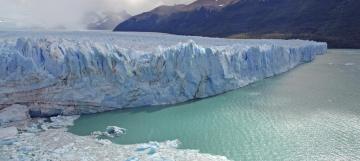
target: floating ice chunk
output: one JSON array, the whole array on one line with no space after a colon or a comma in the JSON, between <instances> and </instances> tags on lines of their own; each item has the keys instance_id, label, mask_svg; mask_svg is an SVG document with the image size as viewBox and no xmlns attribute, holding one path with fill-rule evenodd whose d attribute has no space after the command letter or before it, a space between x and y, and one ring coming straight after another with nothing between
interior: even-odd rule
<instances>
[{"instance_id":1,"label":"floating ice chunk","mask_svg":"<svg viewBox=\"0 0 360 161\"><path fill-rule=\"evenodd\" d=\"M147 153L148 155L152 155L156 153L157 152L157 148L153 147L150 147Z\"/></svg>"},{"instance_id":2,"label":"floating ice chunk","mask_svg":"<svg viewBox=\"0 0 360 161\"><path fill-rule=\"evenodd\" d=\"M173 148L175 149L179 147L178 146L182 143L177 139L175 140L169 140L164 143L166 147Z\"/></svg>"},{"instance_id":3,"label":"floating ice chunk","mask_svg":"<svg viewBox=\"0 0 360 161\"><path fill-rule=\"evenodd\" d=\"M344 64L346 66L351 66L355 65L355 63L349 62Z\"/></svg>"},{"instance_id":4,"label":"floating ice chunk","mask_svg":"<svg viewBox=\"0 0 360 161\"><path fill-rule=\"evenodd\" d=\"M126 129L120 127L114 126L108 126L106 129L107 135L108 133L110 137L111 136L115 137L119 136L123 134L125 134L126 130Z\"/></svg>"},{"instance_id":5,"label":"floating ice chunk","mask_svg":"<svg viewBox=\"0 0 360 161\"><path fill-rule=\"evenodd\" d=\"M114 126L108 126L104 132L99 131L95 131L91 133L92 136L97 137L101 136L105 136L113 138L114 137L118 137L126 133L126 129L120 127Z\"/></svg>"},{"instance_id":6,"label":"floating ice chunk","mask_svg":"<svg viewBox=\"0 0 360 161\"><path fill-rule=\"evenodd\" d=\"M148 155L152 155L156 153L160 147L160 144L157 142L148 142L150 143L143 144L138 147L137 147L135 151L141 152L146 151Z\"/></svg>"},{"instance_id":7,"label":"floating ice chunk","mask_svg":"<svg viewBox=\"0 0 360 161\"><path fill-rule=\"evenodd\" d=\"M103 145L109 145L113 143L109 140L107 139L97 139L97 141L96 139L97 143L99 143Z\"/></svg>"},{"instance_id":8,"label":"floating ice chunk","mask_svg":"<svg viewBox=\"0 0 360 161\"><path fill-rule=\"evenodd\" d=\"M76 115L72 116L61 116L51 117L50 119L53 126L57 126L61 127L72 126L74 122L74 121L80 117L79 115Z\"/></svg>"},{"instance_id":9,"label":"floating ice chunk","mask_svg":"<svg viewBox=\"0 0 360 161\"><path fill-rule=\"evenodd\" d=\"M79 115L76 115L72 116L58 116L52 117L50 118L50 122L45 122L39 123L42 130L47 130L51 128L63 128L68 126L72 126L74 121L80 117Z\"/></svg>"},{"instance_id":10,"label":"floating ice chunk","mask_svg":"<svg viewBox=\"0 0 360 161\"><path fill-rule=\"evenodd\" d=\"M91 134L91 136L95 137L95 138L103 135L103 132L99 131L93 131Z\"/></svg>"},{"instance_id":11,"label":"floating ice chunk","mask_svg":"<svg viewBox=\"0 0 360 161\"><path fill-rule=\"evenodd\" d=\"M127 161L140 161L140 159L136 157L131 157L127 159L125 160Z\"/></svg>"}]
</instances>

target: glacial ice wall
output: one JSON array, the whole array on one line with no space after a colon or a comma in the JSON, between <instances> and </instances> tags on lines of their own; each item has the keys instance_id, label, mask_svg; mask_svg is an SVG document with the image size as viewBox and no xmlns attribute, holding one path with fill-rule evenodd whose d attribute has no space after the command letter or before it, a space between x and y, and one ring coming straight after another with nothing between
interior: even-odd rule
<instances>
[{"instance_id":1,"label":"glacial ice wall","mask_svg":"<svg viewBox=\"0 0 360 161\"><path fill-rule=\"evenodd\" d=\"M114 109L144 106L172 104L199 98L203 98L223 93L227 91L239 88L259 80L285 72L301 64L312 61L316 55L326 53L327 44L318 42L298 40L239 40L196 37L151 33L121 33L99 32L0 32L0 100L1 108L15 104L21 104L29 107L32 116L41 116L61 114L68 115L100 112Z\"/></svg>"}]
</instances>

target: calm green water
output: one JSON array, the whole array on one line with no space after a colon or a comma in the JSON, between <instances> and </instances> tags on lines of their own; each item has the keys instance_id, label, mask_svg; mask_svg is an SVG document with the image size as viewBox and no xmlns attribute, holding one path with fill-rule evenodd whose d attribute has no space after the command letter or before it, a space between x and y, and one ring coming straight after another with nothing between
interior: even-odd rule
<instances>
[{"instance_id":1,"label":"calm green water","mask_svg":"<svg viewBox=\"0 0 360 161\"><path fill-rule=\"evenodd\" d=\"M256 83L238 90L214 97L194 102L162 108L155 107L132 110L127 110L84 116L75 122L75 126L71 127L70 131L79 135L88 135L93 131L98 130L102 131L109 125L119 126L128 129L127 134L112 140L117 143L122 144L144 143L150 141L161 141L179 139L182 143L180 148L191 149L198 149L202 152L226 156L233 160L360 160L360 50L330 50L328 54L319 57L312 63L301 66L283 75Z\"/></svg>"}]
</instances>

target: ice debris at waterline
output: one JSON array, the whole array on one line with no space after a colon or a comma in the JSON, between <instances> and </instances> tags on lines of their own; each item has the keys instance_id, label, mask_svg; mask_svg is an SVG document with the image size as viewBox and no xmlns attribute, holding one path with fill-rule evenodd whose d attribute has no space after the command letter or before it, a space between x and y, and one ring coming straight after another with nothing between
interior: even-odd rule
<instances>
[{"instance_id":1,"label":"ice debris at waterline","mask_svg":"<svg viewBox=\"0 0 360 161\"><path fill-rule=\"evenodd\" d=\"M126 129L120 127L114 126L108 126L104 132L99 131L95 131L91 133L91 135L97 138L98 137L102 136L106 136L111 138L118 137L126 133Z\"/></svg>"},{"instance_id":2,"label":"ice debris at waterline","mask_svg":"<svg viewBox=\"0 0 360 161\"><path fill-rule=\"evenodd\" d=\"M177 149L179 142L177 140L158 143L159 142L151 142L142 144L128 145L122 145L114 144L110 141L105 139L96 139L89 136L77 136L67 132L65 127L71 125L74 120L78 118L78 116L69 116L67 117L60 116L56 117L52 117L49 121L43 118L34 120L30 120L23 125L17 124L18 127L11 126L9 127L0 127L0 160L8 161L29 160L60 160L64 161L83 160L91 161L102 160L128 160L157 161L168 161L172 160L183 161L193 160L206 161L227 161L226 157L212 155L199 153L197 150L185 150Z\"/></svg>"},{"instance_id":3,"label":"ice debris at waterline","mask_svg":"<svg viewBox=\"0 0 360 161\"><path fill-rule=\"evenodd\" d=\"M317 54L325 54L328 44L311 41L293 40L246 40L224 39L184 36L179 36L155 33L122 33L100 32L0 32L0 104L4 107L14 104L28 105L31 116L50 116L58 114L68 115L100 112L114 109L154 105L161 105L178 103L193 99L211 96L242 87L250 83L288 71L300 64L312 61Z\"/></svg>"}]
</instances>

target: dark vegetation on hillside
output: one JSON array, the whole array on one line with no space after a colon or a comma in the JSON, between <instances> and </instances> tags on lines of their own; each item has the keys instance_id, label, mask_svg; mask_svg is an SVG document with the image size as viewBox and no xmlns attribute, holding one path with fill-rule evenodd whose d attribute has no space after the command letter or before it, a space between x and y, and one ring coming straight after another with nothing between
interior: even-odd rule
<instances>
[{"instance_id":1,"label":"dark vegetation on hillside","mask_svg":"<svg viewBox=\"0 0 360 161\"><path fill-rule=\"evenodd\" d=\"M360 48L360 0L223 0L219 1L211 0L199 0L190 5L162 6L148 12L133 17L117 26L114 31L133 31L160 32L185 35L192 35L216 37L247 38L270 38L293 39L308 39L328 42L329 46L333 48Z\"/></svg>"}]
</instances>

